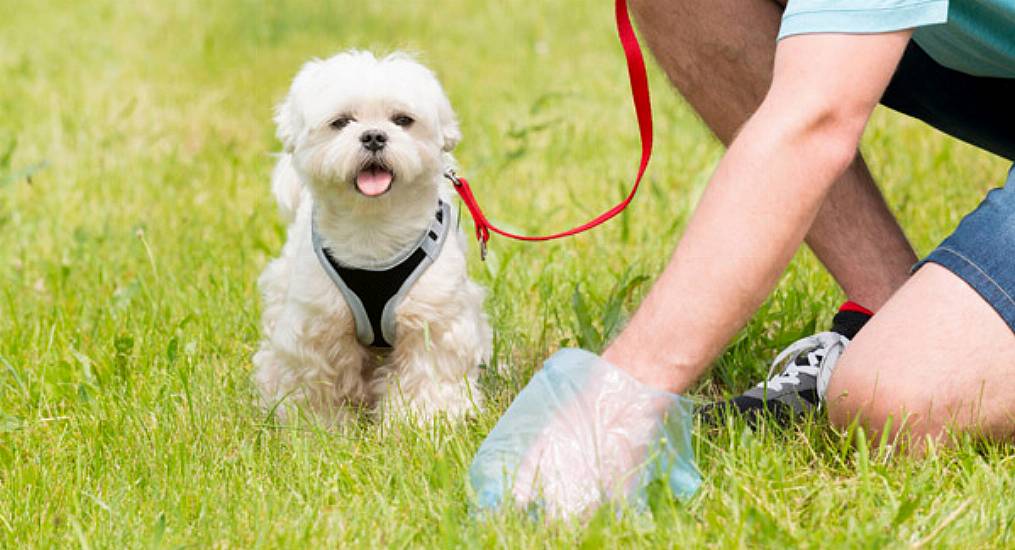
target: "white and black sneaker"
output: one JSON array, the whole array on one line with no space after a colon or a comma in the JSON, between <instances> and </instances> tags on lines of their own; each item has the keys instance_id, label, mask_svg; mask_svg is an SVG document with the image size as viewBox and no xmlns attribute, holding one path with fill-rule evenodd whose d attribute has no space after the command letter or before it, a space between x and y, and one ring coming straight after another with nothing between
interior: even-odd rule
<instances>
[{"instance_id":1,"label":"white and black sneaker","mask_svg":"<svg viewBox=\"0 0 1015 550\"><path fill-rule=\"evenodd\" d=\"M872 316L862 308L845 306L834 316L832 330L803 338L793 343L779 354L773 362L767 379L734 398L703 407L701 413L706 422L715 422L719 413L736 411L752 425L756 422L759 416L766 413L783 423L795 416L816 409L821 402L834 366L850 341Z\"/></svg>"}]
</instances>

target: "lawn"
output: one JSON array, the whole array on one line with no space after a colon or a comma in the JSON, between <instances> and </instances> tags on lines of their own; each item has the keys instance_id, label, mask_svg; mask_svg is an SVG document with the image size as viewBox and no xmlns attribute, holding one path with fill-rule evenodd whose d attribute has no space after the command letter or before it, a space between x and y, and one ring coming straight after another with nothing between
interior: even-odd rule
<instances>
[{"instance_id":1,"label":"lawn","mask_svg":"<svg viewBox=\"0 0 1015 550\"><path fill-rule=\"evenodd\" d=\"M650 67L657 124L656 152L644 190L626 214L590 234L553 244L519 244L495 238L487 263L472 250L471 273L491 290L487 306L496 332L495 359L509 374L483 376L489 409L468 424L385 430L367 418L334 434L307 424L278 427L253 405L250 358L259 337L256 276L281 245L285 234L267 188L275 141L271 112L303 60L351 47L413 50L440 75L460 117L464 135L457 158L492 218L521 231L550 231L584 220L621 197L634 172L639 143L609 3L450 0L385 2L123 1L0 0L0 340L0 547L178 548L663 546L853 546L1012 547L1015 543L1015 474L1012 447L962 439L919 460L895 455L882 442L830 429L819 417L785 430L766 424L754 432L738 424L697 432L694 443L705 484L688 503L654 494L649 512L601 513L587 523L539 523L512 512L480 521L470 515L465 473L474 450L542 359L562 345L601 346L607 327L586 319L618 299L630 313L648 283L623 296L626 282L659 273L723 149L654 67ZM879 110L864 140L864 153L921 254L935 245L1005 172L1005 163L892 113ZM763 375L779 347L827 323L842 294L809 253L803 250L769 301L690 396L703 400L740 391Z\"/></svg>"}]
</instances>

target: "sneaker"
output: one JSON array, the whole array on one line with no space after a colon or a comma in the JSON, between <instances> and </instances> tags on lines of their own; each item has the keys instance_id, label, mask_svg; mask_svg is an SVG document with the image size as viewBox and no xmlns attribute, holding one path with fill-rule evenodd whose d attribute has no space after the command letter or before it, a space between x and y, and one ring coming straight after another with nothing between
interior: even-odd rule
<instances>
[{"instance_id":1,"label":"sneaker","mask_svg":"<svg viewBox=\"0 0 1015 550\"><path fill-rule=\"evenodd\" d=\"M769 371L769 378L753 387L738 397L701 408L701 413L707 422L714 422L719 412L736 410L753 426L760 415L767 412L782 423L797 415L816 409L820 403L835 365L850 341L871 317L867 312L844 308L834 316L832 330L803 338L790 345L775 358Z\"/></svg>"}]
</instances>

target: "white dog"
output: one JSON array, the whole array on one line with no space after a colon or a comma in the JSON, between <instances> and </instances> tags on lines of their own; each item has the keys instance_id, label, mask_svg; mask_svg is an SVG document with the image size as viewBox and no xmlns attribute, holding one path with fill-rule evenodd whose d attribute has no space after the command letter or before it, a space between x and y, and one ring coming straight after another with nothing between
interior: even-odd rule
<instances>
[{"instance_id":1,"label":"white dog","mask_svg":"<svg viewBox=\"0 0 1015 550\"><path fill-rule=\"evenodd\" d=\"M492 334L483 311L484 290L467 278L463 238L450 205L451 190L442 177L453 161L449 154L461 137L452 107L433 73L404 53L378 58L367 52L352 51L304 64L276 113L277 133L285 148L273 172L272 189L288 226L288 238L280 257L270 263L258 280L263 297L263 340L253 360L264 405L284 413L286 402L302 405L327 424L341 422L355 408L374 405L382 412L412 413L424 421L441 412L458 419L480 404L481 396L476 385L479 365L489 361Z\"/></svg>"}]
</instances>

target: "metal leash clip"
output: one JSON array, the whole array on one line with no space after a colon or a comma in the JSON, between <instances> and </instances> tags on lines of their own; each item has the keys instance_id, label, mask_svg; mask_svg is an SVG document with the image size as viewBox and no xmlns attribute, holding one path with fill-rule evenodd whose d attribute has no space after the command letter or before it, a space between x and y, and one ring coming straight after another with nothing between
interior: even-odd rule
<instances>
[{"instance_id":1,"label":"metal leash clip","mask_svg":"<svg viewBox=\"0 0 1015 550\"><path fill-rule=\"evenodd\" d=\"M455 171L453 168L448 168L444 173L444 177L450 181L455 187L460 187L462 184Z\"/></svg>"}]
</instances>

